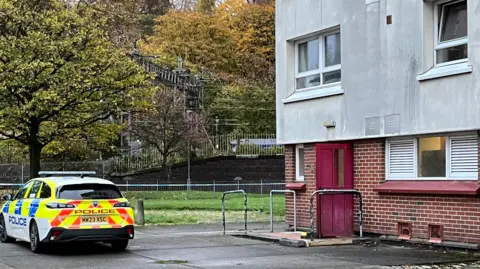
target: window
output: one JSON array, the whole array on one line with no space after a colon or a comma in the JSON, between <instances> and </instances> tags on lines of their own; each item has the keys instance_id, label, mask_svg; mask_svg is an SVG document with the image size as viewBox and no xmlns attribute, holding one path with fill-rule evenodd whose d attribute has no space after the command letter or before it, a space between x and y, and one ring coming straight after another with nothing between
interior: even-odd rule
<instances>
[{"instance_id":1,"label":"window","mask_svg":"<svg viewBox=\"0 0 480 269\"><path fill-rule=\"evenodd\" d=\"M74 185L67 185L62 187L59 193L59 199L87 200L92 199L115 199L122 198L121 193L115 185L105 184L78 184Z\"/></svg>"},{"instance_id":2,"label":"window","mask_svg":"<svg viewBox=\"0 0 480 269\"><path fill-rule=\"evenodd\" d=\"M467 0L449 0L447 1L439 1L435 7L435 57L437 65L441 65L455 63L467 60L468 48L467 17Z\"/></svg>"},{"instance_id":3,"label":"window","mask_svg":"<svg viewBox=\"0 0 480 269\"><path fill-rule=\"evenodd\" d=\"M37 180L38 181L34 181L32 188L31 187L30 191L28 195L28 198L36 198L42 184L42 182Z\"/></svg>"},{"instance_id":4,"label":"window","mask_svg":"<svg viewBox=\"0 0 480 269\"><path fill-rule=\"evenodd\" d=\"M20 189L15 196L13 200L21 199L25 198L25 195L30 186L34 183L33 182L29 182Z\"/></svg>"},{"instance_id":5,"label":"window","mask_svg":"<svg viewBox=\"0 0 480 269\"><path fill-rule=\"evenodd\" d=\"M478 137L475 133L466 135L436 136L430 136L414 138L396 138L387 141L386 150L387 179L478 179Z\"/></svg>"},{"instance_id":6,"label":"window","mask_svg":"<svg viewBox=\"0 0 480 269\"><path fill-rule=\"evenodd\" d=\"M341 39L340 34L337 30L336 32L331 32L299 41L296 44L296 89L299 90L312 88L339 82L341 81Z\"/></svg>"},{"instance_id":7,"label":"window","mask_svg":"<svg viewBox=\"0 0 480 269\"><path fill-rule=\"evenodd\" d=\"M50 198L52 193L51 194L51 189L49 185L45 183L44 183L41 190L39 198L44 199L46 199Z\"/></svg>"},{"instance_id":8,"label":"window","mask_svg":"<svg viewBox=\"0 0 480 269\"><path fill-rule=\"evenodd\" d=\"M304 149L303 145L297 145L296 147L296 151L295 156L296 156L295 160L296 164L296 180L303 181L304 179Z\"/></svg>"}]
</instances>

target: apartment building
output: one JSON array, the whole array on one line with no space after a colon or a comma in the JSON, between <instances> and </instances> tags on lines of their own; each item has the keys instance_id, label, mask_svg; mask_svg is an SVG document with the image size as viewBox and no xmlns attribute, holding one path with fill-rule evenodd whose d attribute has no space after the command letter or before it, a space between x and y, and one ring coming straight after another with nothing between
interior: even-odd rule
<instances>
[{"instance_id":1,"label":"apartment building","mask_svg":"<svg viewBox=\"0 0 480 269\"><path fill-rule=\"evenodd\" d=\"M300 229L310 230L310 196L316 189L358 189L362 194L364 206L364 232L382 235L397 235L402 239L423 238L434 242L447 241L480 243L479 129L480 125L480 0L276 0L276 82L277 142L285 145L285 163L287 188L295 190L297 194L297 224ZM318 236L350 236L359 230L358 201L353 194L335 194L315 198L314 230ZM293 200L287 193L288 222L293 226Z\"/></svg>"}]
</instances>

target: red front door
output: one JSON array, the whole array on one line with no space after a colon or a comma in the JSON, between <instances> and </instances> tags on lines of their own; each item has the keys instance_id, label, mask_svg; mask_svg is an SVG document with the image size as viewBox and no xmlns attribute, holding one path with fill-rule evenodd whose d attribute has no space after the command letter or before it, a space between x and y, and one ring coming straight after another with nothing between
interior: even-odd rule
<instances>
[{"instance_id":1,"label":"red front door","mask_svg":"<svg viewBox=\"0 0 480 269\"><path fill-rule=\"evenodd\" d=\"M353 150L351 144L343 143L324 143L316 145L316 185L317 189L353 189ZM320 237L353 236L353 194L329 194L321 195L317 200L317 229Z\"/></svg>"}]
</instances>

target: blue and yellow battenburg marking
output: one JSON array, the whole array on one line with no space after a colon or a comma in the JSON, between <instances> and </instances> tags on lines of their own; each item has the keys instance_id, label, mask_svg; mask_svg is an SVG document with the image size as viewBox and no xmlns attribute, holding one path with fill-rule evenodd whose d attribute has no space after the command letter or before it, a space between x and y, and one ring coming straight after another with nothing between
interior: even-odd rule
<instances>
[{"instance_id":1,"label":"blue and yellow battenburg marking","mask_svg":"<svg viewBox=\"0 0 480 269\"><path fill-rule=\"evenodd\" d=\"M29 211L28 216L31 217L35 217L40 203L40 199L34 199L31 203L29 207Z\"/></svg>"},{"instance_id":2,"label":"blue and yellow battenburg marking","mask_svg":"<svg viewBox=\"0 0 480 269\"><path fill-rule=\"evenodd\" d=\"M16 201L16 203L12 203L11 201L6 202L3 207L2 212L5 213L12 215L19 215L31 217L36 217L37 212L40 205L41 200L39 199L32 199L34 200L28 199L24 199Z\"/></svg>"},{"instance_id":3,"label":"blue and yellow battenburg marking","mask_svg":"<svg viewBox=\"0 0 480 269\"><path fill-rule=\"evenodd\" d=\"M18 200L14 208L14 212L13 214L17 215L21 215L22 208L23 202L23 200Z\"/></svg>"},{"instance_id":4,"label":"blue and yellow battenburg marking","mask_svg":"<svg viewBox=\"0 0 480 269\"><path fill-rule=\"evenodd\" d=\"M9 207L11 203L11 201L9 201L4 204L2 212L5 213L9 214L8 213L9 211Z\"/></svg>"}]
</instances>

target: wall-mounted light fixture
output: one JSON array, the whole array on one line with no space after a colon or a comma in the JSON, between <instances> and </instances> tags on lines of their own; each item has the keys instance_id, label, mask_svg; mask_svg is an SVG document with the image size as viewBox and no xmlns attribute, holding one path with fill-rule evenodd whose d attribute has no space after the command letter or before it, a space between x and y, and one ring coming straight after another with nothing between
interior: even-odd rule
<instances>
[{"instance_id":1,"label":"wall-mounted light fixture","mask_svg":"<svg viewBox=\"0 0 480 269\"><path fill-rule=\"evenodd\" d=\"M324 127L329 128L335 127L336 126L336 122L334 121L326 121L323 123Z\"/></svg>"}]
</instances>

